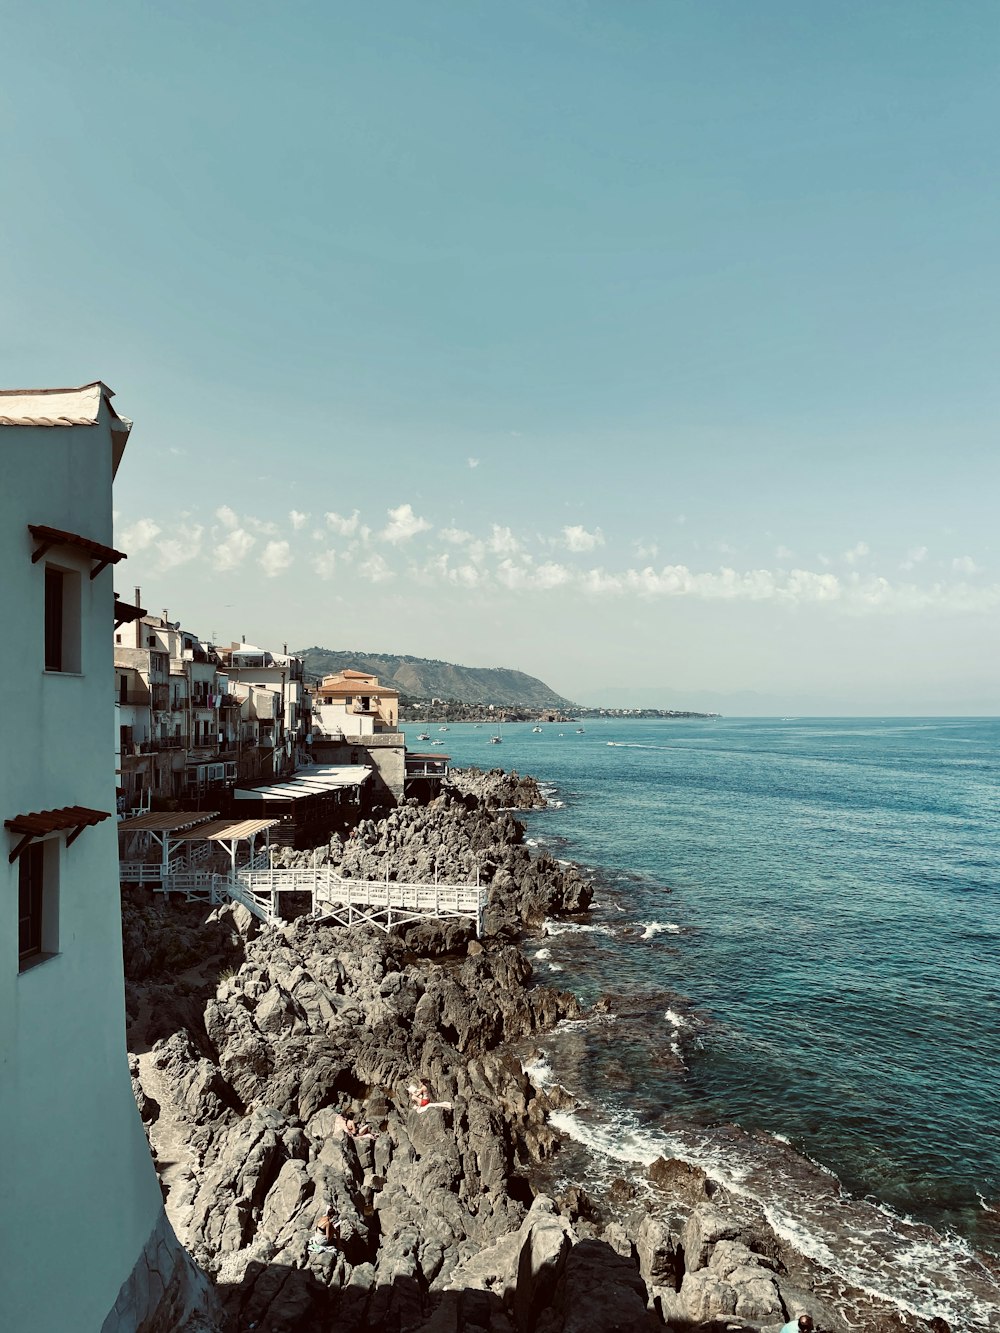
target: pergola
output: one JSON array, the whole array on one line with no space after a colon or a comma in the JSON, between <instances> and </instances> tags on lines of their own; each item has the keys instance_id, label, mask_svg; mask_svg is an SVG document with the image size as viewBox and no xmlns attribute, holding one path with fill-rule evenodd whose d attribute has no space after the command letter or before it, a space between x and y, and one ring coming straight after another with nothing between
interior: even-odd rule
<instances>
[{"instance_id":1,"label":"pergola","mask_svg":"<svg viewBox=\"0 0 1000 1333\"><path fill-rule=\"evenodd\" d=\"M256 854L255 841L262 832L265 836L264 849L269 855L270 843L269 832L271 827L281 822L276 818L240 819L229 819L219 818L197 826L179 834L175 839L177 844L204 842L214 843L228 851L233 875L236 870L237 843L247 842L249 846L248 865L253 866Z\"/></svg>"},{"instance_id":2,"label":"pergola","mask_svg":"<svg viewBox=\"0 0 1000 1333\"><path fill-rule=\"evenodd\" d=\"M217 819L219 812L153 812L121 820L118 825L120 854L120 878L124 881L144 882L148 880L161 880L170 873L172 852L176 851L179 835L198 825ZM145 858L127 860L121 855L129 835L143 834L160 849L159 859L151 861Z\"/></svg>"}]
</instances>

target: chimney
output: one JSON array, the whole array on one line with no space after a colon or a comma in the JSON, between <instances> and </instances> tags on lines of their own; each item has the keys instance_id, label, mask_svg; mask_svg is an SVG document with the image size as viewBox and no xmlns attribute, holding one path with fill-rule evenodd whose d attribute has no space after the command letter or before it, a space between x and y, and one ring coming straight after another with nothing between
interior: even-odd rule
<instances>
[{"instance_id":1,"label":"chimney","mask_svg":"<svg viewBox=\"0 0 1000 1333\"><path fill-rule=\"evenodd\" d=\"M241 645L245 645L246 640L245 638L245 634L241 636Z\"/></svg>"},{"instance_id":2,"label":"chimney","mask_svg":"<svg viewBox=\"0 0 1000 1333\"><path fill-rule=\"evenodd\" d=\"M287 641L283 645L283 655L287 656L288 650Z\"/></svg>"}]
</instances>

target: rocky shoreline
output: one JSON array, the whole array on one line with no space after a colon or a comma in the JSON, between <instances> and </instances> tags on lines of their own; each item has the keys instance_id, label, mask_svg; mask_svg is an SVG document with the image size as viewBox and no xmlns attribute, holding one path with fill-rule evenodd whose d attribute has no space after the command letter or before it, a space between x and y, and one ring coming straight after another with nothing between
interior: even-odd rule
<instances>
[{"instance_id":1,"label":"rocky shoreline","mask_svg":"<svg viewBox=\"0 0 1000 1333\"><path fill-rule=\"evenodd\" d=\"M530 850L512 810L545 806L536 782L499 772L454 774L448 790L428 807L410 803L310 853L282 853L335 864L345 876L465 882L477 876L490 889L482 939L462 923L422 922L389 936L372 927L348 929L300 918L281 928L264 928L242 908L156 905L129 890L123 901L129 1044L134 1086L176 1234L215 1285L219 1309L199 1316L198 1329L225 1331L423 1330L427 1333L574 1333L646 1329L771 1330L805 1310L825 1329L845 1333L852 1326L822 1300L822 1274L774 1234L759 1207L724 1190L698 1169L677 1160L653 1163L645 1190L623 1181L619 1199L596 1202L576 1188L552 1197L539 1191L539 1177L561 1141L548 1116L574 1104L561 1087L533 1087L516 1052L560 1022L584 1017L575 996L537 983L519 941L551 917L586 912L593 888L576 870ZM872 1306L865 1328L882 1333L924 1325ZM333 1244L317 1244L319 1216L337 1218ZM417 1111L409 1090L424 1079L432 1105ZM347 1133L346 1119L370 1128L370 1137Z\"/></svg>"}]
</instances>

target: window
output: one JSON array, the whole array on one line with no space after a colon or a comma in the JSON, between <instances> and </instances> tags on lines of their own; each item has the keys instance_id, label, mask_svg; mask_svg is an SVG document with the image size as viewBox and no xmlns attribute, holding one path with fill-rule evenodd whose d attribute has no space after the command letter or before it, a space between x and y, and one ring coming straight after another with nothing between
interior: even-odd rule
<instances>
[{"instance_id":1,"label":"window","mask_svg":"<svg viewBox=\"0 0 1000 1333\"><path fill-rule=\"evenodd\" d=\"M64 569L47 563L45 567L44 608L44 667L45 671L78 673L80 669L80 576L78 572Z\"/></svg>"},{"instance_id":2,"label":"window","mask_svg":"<svg viewBox=\"0 0 1000 1333\"><path fill-rule=\"evenodd\" d=\"M56 874L59 849L57 841L33 842L19 857L19 970L24 971L58 952L58 904Z\"/></svg>"}]
</instances>

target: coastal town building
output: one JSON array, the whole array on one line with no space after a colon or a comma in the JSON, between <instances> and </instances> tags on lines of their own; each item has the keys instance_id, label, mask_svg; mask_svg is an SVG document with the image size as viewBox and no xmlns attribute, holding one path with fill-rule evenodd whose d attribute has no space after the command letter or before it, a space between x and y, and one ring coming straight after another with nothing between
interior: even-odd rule
<instances>
[{"instance_id":1,"label":"coastal town building","mask_svg":"<svg viewBox=\"0 0 1000 1333\"><path fill-rule=\"evenodd\" d=\"M306 737L309 715L304 706L304 666L301 658L288 654L286 645L279 655L243 641L217 650L220 667L227 679L229 691L239 710L239 754L237 761L240 781L263 780L292 772L296 766Z\"/></svg>"},{"instance_id":2,"label":"coastal town building","mask_svg":"<svg viewBox=\"0 0 1000 1333\"><path fill-rule=\"evenodd\" d=\"M371 800L374 808L397 804L404 798L406 778L406 754L404 734L398 730L399 691L380 684L377 676L363 671L345 670L324 677L315 690L312 705L313 729L309 751L315 762L329 765L364 764L372 768Z\"/></svg>"},{"instance_id":3,"label":"coastal town building","mask_svg":"<svg viewBox=\"0 0 1000 1333\"><path fill-rule=\"evenodd\" d=\"M0 1224L3 1326L23 1330L78 1330L124 1333L151 1325L162 1299L183 1318L196 1273L169 1226L132 1091L126 1058L123 961L116 842L111 627L119 615L112 570L125 556L112 546L112 482L132 425L116 412L108 386L95 382L75 389L0 391L0 556L3 566L3 623L16 628L18 647L9 665L0 794L5 853L0 862L0 1130L3 1146ZM123 670L119 725L141 730L150 722L134 670Z\"/></svg>"},{"instance_id":4,"label":"coastal town building","mask_svg":"<svg viewBox=\"0 0 1000 1333\"><path fill-rule=\"evenodd\" d=\"M227 678L220 673L216 650L170 619L166 610L161 616L143 614L126 627L116 625L114 646L116 703L119 714L120 757L119 810L149 808L150 797L176 798L232 785L238 776L234 752L239 748ZM140 601L140 589L135 589L136 604Z\"/></svg>"}]
</instances>

